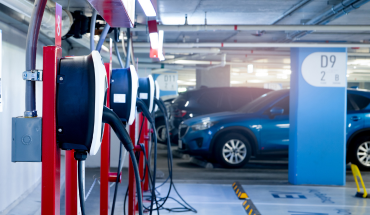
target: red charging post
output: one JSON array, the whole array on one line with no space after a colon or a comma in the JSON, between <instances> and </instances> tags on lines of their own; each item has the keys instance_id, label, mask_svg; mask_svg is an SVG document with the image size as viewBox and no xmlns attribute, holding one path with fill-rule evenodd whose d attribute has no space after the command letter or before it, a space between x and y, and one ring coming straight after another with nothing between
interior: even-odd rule
<instances>
[{"instance_id":1,"label":"red charging post","mask_svg":"<svg viewBox=\"0 0 370 215\"><path fill-rule=\"evenodd\" d=\"M41 202L41 215L60 215L60 150L56 141L56 81L59 63L60 59L62 58L61 39L61 23L58 25L58 18L61 18L62 7L56 3L56 19L55 46L48 46L43 48L43 98L42 137L42 179Z\"/></svg>"},{"instance_id":2,"label":"red charging post","mask_svg":"<svg viewBox=\"0 0 370 215\"><path fill-rule=\"evenodd\" d=\"M136 188L135 177L132 162L130 156L129 167L129 185L128 204L128 215L135 215L136 203ZM129 132L130 136L130 137L135 148L136 142L136 119L131 126L130 124Z\"/></svg>"},{"instance_id":3,"label":"red charging post","mask_svg":"<svg viewBox=\"0 0 370 215\"><path fill-rule=\"evenodd\" d=\"M103 138L101 148L101 160L100 181L100 214L103 215L108 215L109 209L109 184L110 162L110 126L107 124L105 124ZM107 92L109 96L109 91L111 68L109 63L105 63L105 67L107 72L108 83L108 90ZM109 97L108 95L107 98L107 105L109 108Z\"/></svg>"},{"instance_id":4,"label":"red charging post","mask_svg":"<svg viewBox=\"0 0 370 215\"><path fill-rule=\"evenodd\" d=\"M146 159L149 160L149 142L150 136L148 126L148 121L147 118L144 122L143 129L142 133L144 137L144 141L146 154ZM146 168L145 178L144 183L144 187L143 191L149 191L149 183L148 168Z\"/></svg>"},{"instance_id":5,"label":"red charging post","mask_svg":"<svg viewBox=\"0 0 370 215\"><path fill-rule=\"evenodd\" d=\"M114 177L112 177L112 173L110 173L110 133L111 127L107 124L105 124L103 138L101 148L101 159L100 182L100 215L108 215L109 211L109 183L113 179L115 183ZM107 95L109 95L110 91L110 82L112 66L112 43L110 43L110 63L105 63L105 67L107 75L107 80L108 84ZM111 97L107 96L107 102L106 106L110 108L110 98ZM113 174L117 175L116 173Z\"/></svg>"},{"instance_id":6,"label":"red charging post","mask_svg":"<svg viewBox=\"0 0 370 215\"><path fill-rule=\"evenodd\" d=\"M139 168L140 178L143 178L144 174L144 156L143 152L140 152L139 163L138 162ZM140 130L142 124L144 128L143 122L144 120L147 121L144 118L144 117L143 113L140 113L139 116L139 120ZM139 140L139 144L143 144L144 142L144 133L143 129L140 134ZM143 191L143 183L141 183L141 188Z\"/></svg>"},{"instance_id":7,"label":"red charging post","mask_svg":"<svg viewBox=\"0 0 370 215\"><path fill-rule=\"evenodd\" d=\"M57 46L48 46L43 48L43 110L42 125L43 129L42 136L42 179L41 214L44 215L60 215L60 150L56 141L56 80L59 62L59 61L62 56L62 49Z\"/></svg>"}]
</instances>

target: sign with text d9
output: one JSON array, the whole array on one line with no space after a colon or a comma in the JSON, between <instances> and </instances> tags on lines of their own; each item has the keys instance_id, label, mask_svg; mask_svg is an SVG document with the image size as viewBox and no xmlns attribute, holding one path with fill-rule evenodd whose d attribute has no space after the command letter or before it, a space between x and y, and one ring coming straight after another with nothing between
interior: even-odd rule
<instances>
[{"instance_id":1,"label":"sign with text d9","mask_svg":"<svg viewBox=\"0 0 370 215\"><path fill-rule=\"evenodd\" d=\"M55 46L57 46L61 47L61 43L62 27L62 6L57 3L54 4L56 5L55 12Z\"/></svg>"},{"instance_id":2,"label":"sign with text d9","mask_svg":"<svg viewBox=\"0 0 370 215\"><path fill-rule=\"evenodd\" d=\"M346 75L347 69L347 57L346 53L342 52L317 52L313 53L306 57L302 64L302 75L306 82L313 86L320 87L347 87L347 79Z\"/></svg>"}]
</instances>

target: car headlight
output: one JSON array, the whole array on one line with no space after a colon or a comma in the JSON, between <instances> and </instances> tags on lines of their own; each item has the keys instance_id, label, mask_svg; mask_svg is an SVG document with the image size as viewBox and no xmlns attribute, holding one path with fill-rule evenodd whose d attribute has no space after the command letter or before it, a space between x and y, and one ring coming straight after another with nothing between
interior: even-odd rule
<instances>
[{"instance_id":1,"label":"car headlight","mask_svg":"<svg viewBox=\"0 0 370 215\"><path fill-rule=\"evenodd\" d=\"M213 122L209 121L207 122L203 122L192 125L191 128L194 131L198 131L207 129L211 127L217 123L218 122Z\"/></svg>"}]
</instances>

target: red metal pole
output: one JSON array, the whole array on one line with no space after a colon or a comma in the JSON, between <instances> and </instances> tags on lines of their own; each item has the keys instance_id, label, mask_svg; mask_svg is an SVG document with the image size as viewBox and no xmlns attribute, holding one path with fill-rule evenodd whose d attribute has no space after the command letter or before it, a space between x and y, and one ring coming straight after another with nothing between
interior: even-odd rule
<instances>
[{"instance_id":1,"label":"red metal pole","mask_svg":"<svg viewBox=\"0 0 370 215\"><path fill-rule=\"evenodd\" d=\"M65 193L65 199L66 215L77 215L78 211L78 195L77 191L78 187L77 182L77 162L74 158L74 150L69 150L71 151L66 151L66 155L65 162L66 173L65 178L66 176Z\"/></svg>"},{"instance_id":2,"label":"red metal pole","mask_svg":"<svg viewBox=\"0 0 370 215\"><path fill-rule=\"evenodd\" d=\"M148 126L148 122L147 118L144 122L143 131L144 136L144 140L146 155L146 159L149 160L149 135L150 137ZM144 184L144 191L149 191L149 182L148 171L148 167L146 170Z\"/></svg>"},{"instance_id":3,"label":"red metal pole","mask_svg":"<svg viewBox=\"0 0 370 215\"><path fill-rule=\"evenodd\" d=\"M144 175L144 156L143 152L140 152L139 164L139 168L140 176L142 179ZM144 144L144 135L145 137L144 128L144 124L143 126L143 130L142 130L139 138L139 142L140 144ZM143 113L140 113L139 118L140 126L140 130L144 119L144 117ZM142 182L141 185L142 191L144 187Z\"/></svg>"},{"instance_id":4,"label":"red metal pole","mask_svg":"<svg viewBox=\"0 0 370 215\"><path fill-rule=\"evenodd\" d=\"M136 207L135 208L136 202L136 186L134 173L133 166L131 161L131 157L130 156L129 167L129 185L128 204L128 215L135 215L135 211ZM129 132L129 133L134 146L136 145L136 119L130 127Z\"/></svg>"},{"instance_id":5,"label":"red metal pole","mask_svg":"<svg viewBox=\"0 0 370 215\"><path fill-rule=\"evenodd\" d=\"M110 166L110 126L107 124L105 124L103 138L101 148L101 159L100 182L100 215L108 215L109 209L109 188ZM110 87L111 68L110 63L105 63L106 73L107 71L108 86L107 95L108 95L109 95ZM107 97L107 107L110 107L110 101L109 96L108 96Z\"/></svg>"},{"instance_id":6,"label":"red metal pole","mask_svg":"<svg viewBox=\"0 0 370 215\"><path fill-rule=\"evenodd\" d=\"M48 46L43 48L43 97L42 138L42 180L41 203L41 215L60 215L60 150L56 142L56 81L59 61L62 56L62 49L57 46Z\"/></svg>"}]
</instances>

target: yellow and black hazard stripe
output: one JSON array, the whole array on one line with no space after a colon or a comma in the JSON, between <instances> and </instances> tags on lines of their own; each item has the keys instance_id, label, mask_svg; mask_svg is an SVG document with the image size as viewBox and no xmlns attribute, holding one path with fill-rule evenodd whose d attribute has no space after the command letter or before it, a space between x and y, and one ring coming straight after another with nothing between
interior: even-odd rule
<instances>
[{"instance_id":1,"label":"yellow and black hazard stripe","mask_svg":"<svg viewBox=\"0 0 370 215\"><path fill-rule=\"evenodd\" d=\"M250 215L261 215L253 203L250 199L246 199L243 203L243 207L247 214Z\"/></svg>"},{"instance_id":2,"label":"yellow and black hazard stripe","mask_svg":"<svg viewBox=\"0 0 370 215\"><path fill-rule=\"evenodd\" d=\"M233 188L236 194L239 199L245 199L249 198L247 194L244 190L240 183L238 182L234 182L232 185Z\"/></svg>"}]
</instances>

